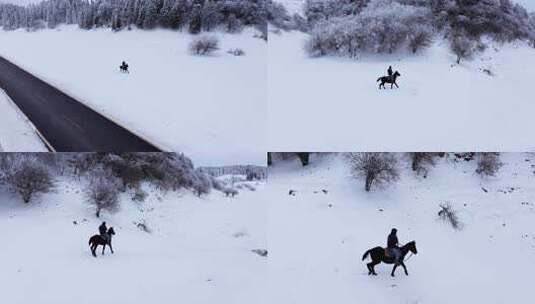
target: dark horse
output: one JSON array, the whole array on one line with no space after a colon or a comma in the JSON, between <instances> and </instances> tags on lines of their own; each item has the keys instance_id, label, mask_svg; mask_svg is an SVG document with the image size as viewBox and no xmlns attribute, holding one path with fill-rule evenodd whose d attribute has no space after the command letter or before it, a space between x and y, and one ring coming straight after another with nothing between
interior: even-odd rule
<instances>
[{"instance_id":1,"label":"dark horse","mask_svg":"<svg viewBox=\"0 0 535 304\"><path fill-rule=\"evenodd\" d=\"M104 255L104 252L107 244L109 246L112 253L113 255L114 251L113 250L111 240L112 242L112 236L116 234L115 233L113 227L110 227L106 233L107 235L107 239L105 239L100 235L95 235L90 238L89 241L90 248L93 256L97 258L96 251L96 250L99 245L103 245L102 255Z\"/></svg>"},{"instance_id":2,"label":"dark horse","mask_svg":"<svg viewBox=\"0 0 535 304\"><path fill-rule=\"evenodd\" d=\"M377 82L381 81L381 84L379 85L379 89L381 89L381 87L385 88L385 83L390 83L391 85L391 90L395 84L398 89L399 87L396 82L397 77L401 76L401 74L397 71L391 76L383 76L377 79Z\"/></svg>"},{"instance_id":3,"label":"dark horse","mask_svg":"<svg viewBox=\"0 0 535 304\"><path fill-rule=\"evenodd\" d=\"M373 262L368 263L367 267L369 271L368 275L377 275L374 269L374 266L382 262L389 264L394 264L394 257L386 256L384 248L378 246L367 251L363 254L362 260L366 259L369 254ZM399 248L401 251L401 255L399 263L404 269L406 275L408 275L407 269L404 263L405 257L409 251L417 255L417 250L416 246L415 241L412 241ZM398 264L395 264L390 275L393 276Z\"/></svg>"},{"instance_id":4,"label":"dark horse","mask_svg":"<svg viewBox=\"0 0 535 304\"><path fill-rule=\"evenodd\" d=\"M120 67L119 67L121 72L129 73L128 67L129 67L127 63L123 61Z\"/></svg>"}]
</instances>

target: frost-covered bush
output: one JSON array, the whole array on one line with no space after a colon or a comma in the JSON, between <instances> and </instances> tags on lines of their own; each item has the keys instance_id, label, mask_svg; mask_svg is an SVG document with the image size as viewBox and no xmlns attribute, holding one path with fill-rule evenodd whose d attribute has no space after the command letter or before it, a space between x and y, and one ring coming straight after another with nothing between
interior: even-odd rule
<instances>
[{"instance_id":1,"label":"frost-covered bush","mask_svg":"<svg viewBox=\"0 0 535 304\"><path fill-rule=\"evenodd\" d=\"M235 56L243 56L245 55L245 51L239 48L232 48L227 51L227 53L232 55Z\"/></svg>"},{"instance_id":2,"label":"frost-covered bush","mask_svg":"<svg viewBox=\"0 0 535 304\"><path fill-rule=\"evenodd\" d=\"M352 175L356 178L365 180L365 189L368 193L374 185L385 185L398 180L399 178L399 174L398 163L396 157L393 153L376 153L367 152L363 153L351 153L345 154L349 163Z\"/></svg>"},{"instance_id":3,"label":"frost-covered bush","mask_svg":"<svg viewBox=\"0 0 535 304\"><path fill-rule=\"evenodd\" d=\"M370 0L306 0L304 7L304 13L308 23L312 25L322 21L328 20L332 18L357 14L367 5Z\"/></svg>"},{"instance_id":4,"label":"frost-covered bush","mask_svg":"<svg viewBox=\"0 0 535 304\"><path fill-rule=\"evenodd\" d=\"M147 192L140 188L139 188L135 190L133 196L132 195L132 200L136 202L144 202L147 196Z\"/></svg>"},{"instance_id":5,"label":"frost-covered bush","mask_svg":"<svg viewBox=\"0 0 535 304\"><path fill-rule=\"evenodd\" d=\"M95 170L105 169L110 171L112 175L120 181L119 189L125 192L128 188L137 189L144 181L157 189L165 191L183 188L191 189L197 179L197 174L191 160L184 155L172 153L88 153L76 155L71 161L75 172L80 175L89 175Z\"/></svg>"},{"instance_id":6,"label":"frost-covered bush","mask_svg":"<svg viewBox=\"0 0 535 304\"><path fill-rule=\"evenodd\" d=\"M212 188L212 182L209 176L199 171L197 171L196 178L193 185L192 186L193 191L197 194L196 195L200 197L201 195L210 193L210 191Z\"/></svg>"},{"instance_id":7,"label":"frost-covered bush","mask_svg":"<svg viewBox=\"0 0 535 304\"><path fill-rule=\"evenodd\" d=\"M229 197L234 197L239 194L238 190L231 188L225 188L223 191L223 192L227 197L231 196Z\"/></svg>"},{"instance_id":8,"label":"frost-covered bush","mask_svg":"<svg viewBox=\"0 0 535 304\"><path fill-rule=\"evenodd\" d=\"M100 170L96 171L93 171L90 178L90 182L84 192L86 197L87 202L95 207L95 214L97 218L100 216L102 210L106 210L110 212L116 211L119 207L119 181L114 177L110 171L106 170Z\"/></svg>"},{"instance_id":9,"label":"frost-covered bush","mask_svg":"<svg viewBox=\"0 0 535 304\"><path fill-rule=\"evenodd\" d=\"M203 56L207 56L212 54L219 49L219 41L217 37L211 36L203 36L195 38L190 44L189 49L191 54L196 55Z\"/></svg>"},{"instance_id":10,"label":"frost-covered bush","mask_svg":"<svg viewBox=\"0 0 535 304\"><path fill-rule=\"evenodd\" d=\"M429 168L435 165L435 158L437 157L437 153L427 152L416 152L410 153L411 161L411 168L417 175L421 175L425 178L428 174Z\"/></svg>"},{"instance_id":11,"label":"frost-covered bush","mask_svg":"<svg viewBox=\"0 0 535 304\"><path fill-rule=\"evenodd\" d=\"M458 230L462 228L462 224L459 219L457 213L457 211L453 209L451 203L447 202L446 203L440 204L440 210L438 213L438 217L445 222L449 223L454 229Z\"/></svg>"},{"instance_id":12,"label":"frost-covered bush","mask_svg":"<svg viewBox=\"0 0 535 304\"><path fill-rule=\"evenodd\" d=\"M294 29L295 25L292 18L288 13L286 9L282 4L275 2L271 0L266 0L266 14L267 22L275 27L285 30Z\"/></svg>"},{"instance_id":13,"label":"frost-covered bush","mask_svg":"<svg viewBox=\"0 0 535 304\"><path fill-rule=\"evenodd\" d=\"M13 158L10 161L8 171L6 175L6 180L9 186L16 192L21 195L22 198L25 203L29 203L34 196L41 193L47 193L54 189L55 185L54 179L48 167L41 163L34 157L28 157L19 154L19 157Z\"/></svg>"},{"instance_id":14,"label":"frost-covered bush","mask_svg":"<svg viewBox=\"0 0 535 304\"><path fill-rule=\"evenodd\" d=\"M417 26L410 32L408 37L409 41L409 48L414 54L420 50L430 46L433 40L433 35L430 26Z\"/></svg>"},{"instance_id":15,"label":"frost-covered bush","mask_svg":"<svg viewBox=\"0 0 535 304\"><path fill-rule=\"evenodd\" d=\"M428 45L433 31L431 27L431 12L428 8L404 5L391 0L372 0L359 14L336 17L317 22L311 32L311 37L304 49L312 56L321 56L329 54L353 58L362 53L392 53L406 47L417 50ZM420 33L418 37L414 37L416 33Z\"/></svg>"},{"instance_id":16,"label":"frost-covered bush","mask_svg":"<svg viewBox=\"0 0 535 304\"><path fill-rule=\"evenodd\" d=\"M495 176L503 165L503 164L500 160L499 153L486 152L482 153L479 153L479 157L476 170L474 171L478 174L482 176Z\"/></svg>"},{"instance_id":17,"label":"frost-covered bush","mask_svg":"<svg viewBox=\"0 0 535 304\"><path fill-rule=\"evenodd\" d=\"M450 42L450 48L453 53L457 56L456 62L460 65L461 59L470 59L476 51L476 42L472 39L468 38L465 34L455 34L452 38Z\"/></svg>"}]
</instances>

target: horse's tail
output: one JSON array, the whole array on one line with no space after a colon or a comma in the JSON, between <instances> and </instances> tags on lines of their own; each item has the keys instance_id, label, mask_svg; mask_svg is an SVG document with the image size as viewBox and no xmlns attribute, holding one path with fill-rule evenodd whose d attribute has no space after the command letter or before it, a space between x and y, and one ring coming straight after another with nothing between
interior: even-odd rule
<instances>
[{"instance_id":1,"label":"horse's tail","mask_svg":"<svg viewBox=\"0 0 535 304\"><path fill-rule=\"evenodd\" d=\"M379 77L376 82L382 81L381 80L382 77Z\"/></svg>"},{"instance_id":2,"label":"horse's tail","mask_svg":"<svg viewBox=\"0 0 535 304\"><path fill-rule=\"evenodd\" d=\"M362 258L363 262L367 257L369 254L371 250L371 249L367 251L366 251L363 256Z\"/></svg>"}]
</instances>

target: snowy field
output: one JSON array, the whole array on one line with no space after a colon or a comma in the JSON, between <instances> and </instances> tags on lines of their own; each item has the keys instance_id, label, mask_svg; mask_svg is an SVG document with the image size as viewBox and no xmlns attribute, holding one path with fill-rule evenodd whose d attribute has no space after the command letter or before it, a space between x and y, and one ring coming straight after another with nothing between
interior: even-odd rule
<instances>
[{"instance_id":1,"label":"snowy field","mask_svg":"<svg viewBox=\"0 0 535 304\"><path fill-rule=\"evenodd\" d=\"M363 182L352 179L342 160L336 156L311 159L311 166L303 170L298 161L279 163L270 169L269 193L270 197L269 245L270 249L269 266L270 279L271 303L362 303L379 304L394 303L427 304L470 303L522 303L531 301L535 260L535 156L527 154L502 154L503 168L496 178L482 179L474 174L475 162L454 163L452 159L441 160L431 169L427 179L414 177L410 168L404 168L399 181L395 186L365 193ZM418 254L411 256L406 263L410 275L406 277L401 268L397 269L395 278L390 277L391 265L381 264L376 266L377 276L367 276L366 262L360 261L365 251L376 246L386 246L386 237L393 226L397 228L401 244L416 240ZM461 230L455 230L448 224L438 219L439 203L450 201L464 226ZM290 189L297 191L295 196L288 195Z\"/></svg>"},{"instance_id":2,"label":"snowy field","mask_svg":"<svg viewBox=\"0 0 535 304\"><path fill-rule=\"evenodd\" d=\"M41 141L28 122L26 118L12 102L4 91L0 89L0 111L1 115L0 124L0 152L46 152L48 151L42 141Z\"/></svg>"},{"instance_id":3,"label":"snowy field","mask_svg":"<svg viewBox=\"0 0 535 304\"><path fill-rule=\"evenodd\" d=\"M136 30L114 33L108 29L82 30L72 26L62 26L55 30L45 30L29 33L24 30L0 31L0 55L20 66L86 104L167 150L183 152L200 165L230 165L238 163L248 163L265 165L265 131L267 90L267 47L265 41L254 37L256 31L248 28L241 34L212 33L220 38L220 49L215 55L208 57L197 57L189 54L188 47L193 35L167 30ZM236 57L226 53L230 48L242 48L247 55ZM118 67L124 59L130 64L130 74L120 73Z\"/></svg>"},{"instance_id":4,"label":"snowy field","mask_svg":"<svg viewBox=\"0 0 535 304\"><path fill-rule=\"evenodd\" d=\"M308 35L297 32L284 32L280 35L271 34L269 38L268 97L268 145L274 151L380 151L503 150L518 151L534 148L535 136L532 131L535 127L535 122L530 116L535 110L532 93L528 88L532 86L531 79L535 78L535 69L526 68L535 65L535 50L522 43L491 47L471 61L464 61L455 66L455 57L444 42L436 41L432 47L417 55L406 54L375 56L366 56L356 60L335 57L309 58L302 49ZM384 75L389 65L400 72L399 89L378 90L377 78ZM493 77L485 73L485 69L491 70Z\"/></svg>"},{"instance_id":5,"label":"snowy field","mask_svg":"<svg viewBox=\"0 0 535 304\"><path fill-rule=\"evenodd\" d=\"M56 193L46 195L25 206L19 198L1 193L0 202L0 229L5 232L3 236L4 245L0 253L0 281L3 303L92 303L127 304L142 303L264 303L267 280L267 258L259 256L250 250L267 248L266 223L266 204L263 198L264 184L257 185L257 192L243 191L235 198L228 198L219 192L214 192L207 197L199 199L189 194L170 193L163 195L151 191L145 203L133 203L129 197L124 197L121 210L114 215L104 214L102 219L115 228L116 234L113 240L114 254L100 255L101 247L97 258L92 257L88 245L88 238L97 233L100 222L94 215L94 210L84 202L80 187L75 184L61 182ZM138 229L134 223L144 221L153 232L149 234Z\"/></svg>"}]
</instances>

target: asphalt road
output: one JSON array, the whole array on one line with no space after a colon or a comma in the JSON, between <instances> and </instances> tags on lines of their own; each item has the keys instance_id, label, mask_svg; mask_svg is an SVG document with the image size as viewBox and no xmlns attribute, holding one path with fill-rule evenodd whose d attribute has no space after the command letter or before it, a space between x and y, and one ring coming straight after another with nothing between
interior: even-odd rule
<instances>
[{"instance_id":1,"label":"asphalt road","mask_svg":"<svg viewBox=\"0 0 535 304\"><path fill-rule=\"evenodd\" d=\"M160 150L156 147L60 91L16 66L0 56L0 88L4 89L10 97L30 120L56 152L160 152Z\"/></svg>"}]
</instances>

